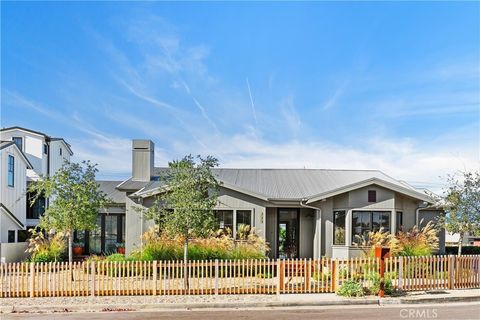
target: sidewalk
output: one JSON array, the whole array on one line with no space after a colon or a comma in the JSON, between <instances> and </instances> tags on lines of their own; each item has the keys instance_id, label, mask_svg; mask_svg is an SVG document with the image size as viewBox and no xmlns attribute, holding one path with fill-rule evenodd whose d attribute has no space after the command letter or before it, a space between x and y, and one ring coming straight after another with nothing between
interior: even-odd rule
<instances>
[{"instance_id":1,"label":"sidewalk","mask_svg":"<svg viewBox=\"0 0 480 320\"><path fill-rule=\"evenodd\" d=\"M39 298L6 298L0 299L0 313L23 312L33 313L38 312L91 312L114 311L159 310L178 309L237 308L235 309L265 307L323 306L346 305L373 305L439 303L480 301L480 289L470 289L468 290L458 290L430 292L411 292L404 296L380 298L372 296L360 298L343 298L333 294L293 294L271 295L222 295L216 296L212 295L206 296L116 296L94 297L61 297Z\"/></svg>"}]
</instances>

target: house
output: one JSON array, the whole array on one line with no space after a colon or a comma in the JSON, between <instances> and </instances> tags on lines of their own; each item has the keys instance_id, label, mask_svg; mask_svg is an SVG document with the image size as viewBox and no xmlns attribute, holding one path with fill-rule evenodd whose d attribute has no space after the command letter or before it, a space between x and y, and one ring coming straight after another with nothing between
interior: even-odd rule
<instances>
[{"instance_id":1,"label":"house","mask_svg":"<svg viewBox=\"0 0 480 320\"><path fill-rule=\"evenodd\" d=\"M123 181L102 181L97 181L100 191L105 193L110 202L107 208L102 209L97 218L97 228L93 230L74 231L74 242L83 245L85 255L94 254L107 254L115 252L117 244L121 243L125 243L126 224L125 219L125 205L126 197L125 193L120 191L115 187Z\"/></svg>"},{"instance_id":2,"label":"house","mask_svg":"<svg viewBox=\"0 0 480 320\"><path fill-rule=\"evenodd\" d=\"M18 242L22 242L26 226L26 191L27 185L26 174L27 170L32 169L32 165L26 156L14 141L0 141L0 159L1 163L0 174L0 256L1 262L15 261L22 258L25 249L25 245L21 243L17 245Z\"/></svg>"},{"instance_id":3,"label":"house","mask_svg":"<svg viewBox=\"0 0 480 320\"><path fill-rule=\"evenodd\" d=\"M28 169L26 173L27 185L34 181L41 179L46 176L53 175L63 164L66 160L68 162L73 154L71 147L63 138L57 138L49 136L44 133L21 127L16 126L0 129L1 140L6 141L13 141L17 146L25 155L32 167ZM38 224L40 216L48 205L48 200L40 196L32 207L28 202L24 208L26 215L26 223L27 229L34 227ZM27 200L31 197L27 194Z\"/></svg>"},{"instance_id":4,"label":"house","mask_svg":"<svg viewBox=\"0 0 480 320\"><path fill-rule=\"evenodd\" d=\"M70 145L62 138L54 138L40 132L16 126L0 129L1 150L1 170L0 177L1 181L0 202L1 211L0 242L2 249L0 255L3 261L17 261L25 250L15 250L16 254L6 254L7 243L19 243L17 247L25 247L25 242L28 237L27 230L38 225L40 217L48 204L48 200L40 196L34 204L30 205L30 196L27 192L28 185L34 181L37 181L43 177L54 174L73 154Z\"/></svg>"},{"instance_id":5,"label":"house","mask_svg":"<svg viewBox=\"0 0 480 320\"><path fill-rule=\"evenodd\" d=\"M317 258L322 256L341 258L358 256L361 252L354 244L356 236L381 228L392 233L438 218L442 214L442 210L432 206L433 202L431 198L404 182L399 181L377 170L280 169L250 169L216 168L212 170L221 185L215 214L222 228L230 228L235 236L239 224L248 224L261 236L265 237L271 248L270 258ZM116 186L116 190L123 193L125 197L125 237L127 253L141 246L141 236L154 222L145 219L139 211L152 205L162 186L161 173L167 169L154 166L154 143L148 140L132 140L132 176ZM444 232L440 232L440 251L444 251Z\"/></svg>"}]
</instances>

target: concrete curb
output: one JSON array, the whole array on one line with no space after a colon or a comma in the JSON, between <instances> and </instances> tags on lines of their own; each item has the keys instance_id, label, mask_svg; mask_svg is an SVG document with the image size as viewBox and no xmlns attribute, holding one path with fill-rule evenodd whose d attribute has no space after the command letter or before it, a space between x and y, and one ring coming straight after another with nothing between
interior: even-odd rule
<instances>
[{"instance_id":1,"label":"concrete curb","mask_svg":"<svg viewBox=\"0 0 480 320\"><path fill-rule=\"evenodd\" d=\"M384 298L362 299L350 299L334 300L316 301L312 300L288 302L286 301L264 302L257 303L253 302L249 303L234 303L230 302L224 303L220 302L210 303L176 303L154 304L141 304L121 305L107 304L85 305L63 305L41 306L0 306L0 314L19 313L51 313L74 312L95 312L118 311L162 310L222 309L261 308L286 307L307 307L330 306L355 305L396 305L445 303L460 302L476 302L480 301L480 294L479 296L457 297L446 297L404 298Z\"/></svg>"}]
</instances>

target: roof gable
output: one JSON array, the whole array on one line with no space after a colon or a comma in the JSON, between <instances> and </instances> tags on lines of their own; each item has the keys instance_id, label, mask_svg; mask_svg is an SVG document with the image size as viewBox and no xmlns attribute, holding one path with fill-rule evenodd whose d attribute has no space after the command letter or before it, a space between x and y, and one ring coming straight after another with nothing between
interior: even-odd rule
<instances>
[{"instance_id":1,"label":"roof gable","mask_svg":"<svg viewBox=\"0 0 480 320\"><path fill-rule=\"evenodd\" d=\"M22 150L20 150L16 144L12 141L2 141L0 145L0 150L2 150L6 149L10 147L16 150L16 151L24 161L26 164L28 169L33 169L33 167L28 159Z\"/></svg>"}]
</instances>

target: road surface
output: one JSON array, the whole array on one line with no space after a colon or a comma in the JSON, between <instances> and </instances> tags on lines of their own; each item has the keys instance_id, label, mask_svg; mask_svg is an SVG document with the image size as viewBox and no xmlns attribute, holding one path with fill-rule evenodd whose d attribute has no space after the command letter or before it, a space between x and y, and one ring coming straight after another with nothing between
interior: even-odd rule
<instances>
[{"instance_id":1,"label":"road surface","mask_svg":"<svg viewBox=\"0 0 480 320\"><path fill-rule=\"evenodd\" d=\"M171 319L180 320L217 320L221 319L236 320L256 319L269 320L284 320L288 319L305 320L316 319L349 320L386 319L390 320L401 319L446 319L450 320L465 319L480 320L480 303L459 303L455 304L417 305L371 306L346 306L312 307L272 308L244 309L226 309L192 310L139 311L90 313L18 314L0 315L0 319L32 319L39 320L62 319L71 320L77 319L100 320L115 320L119 319L134 320L149 320L156 319L167 320Z\"/></svg>"}]
</instances>

